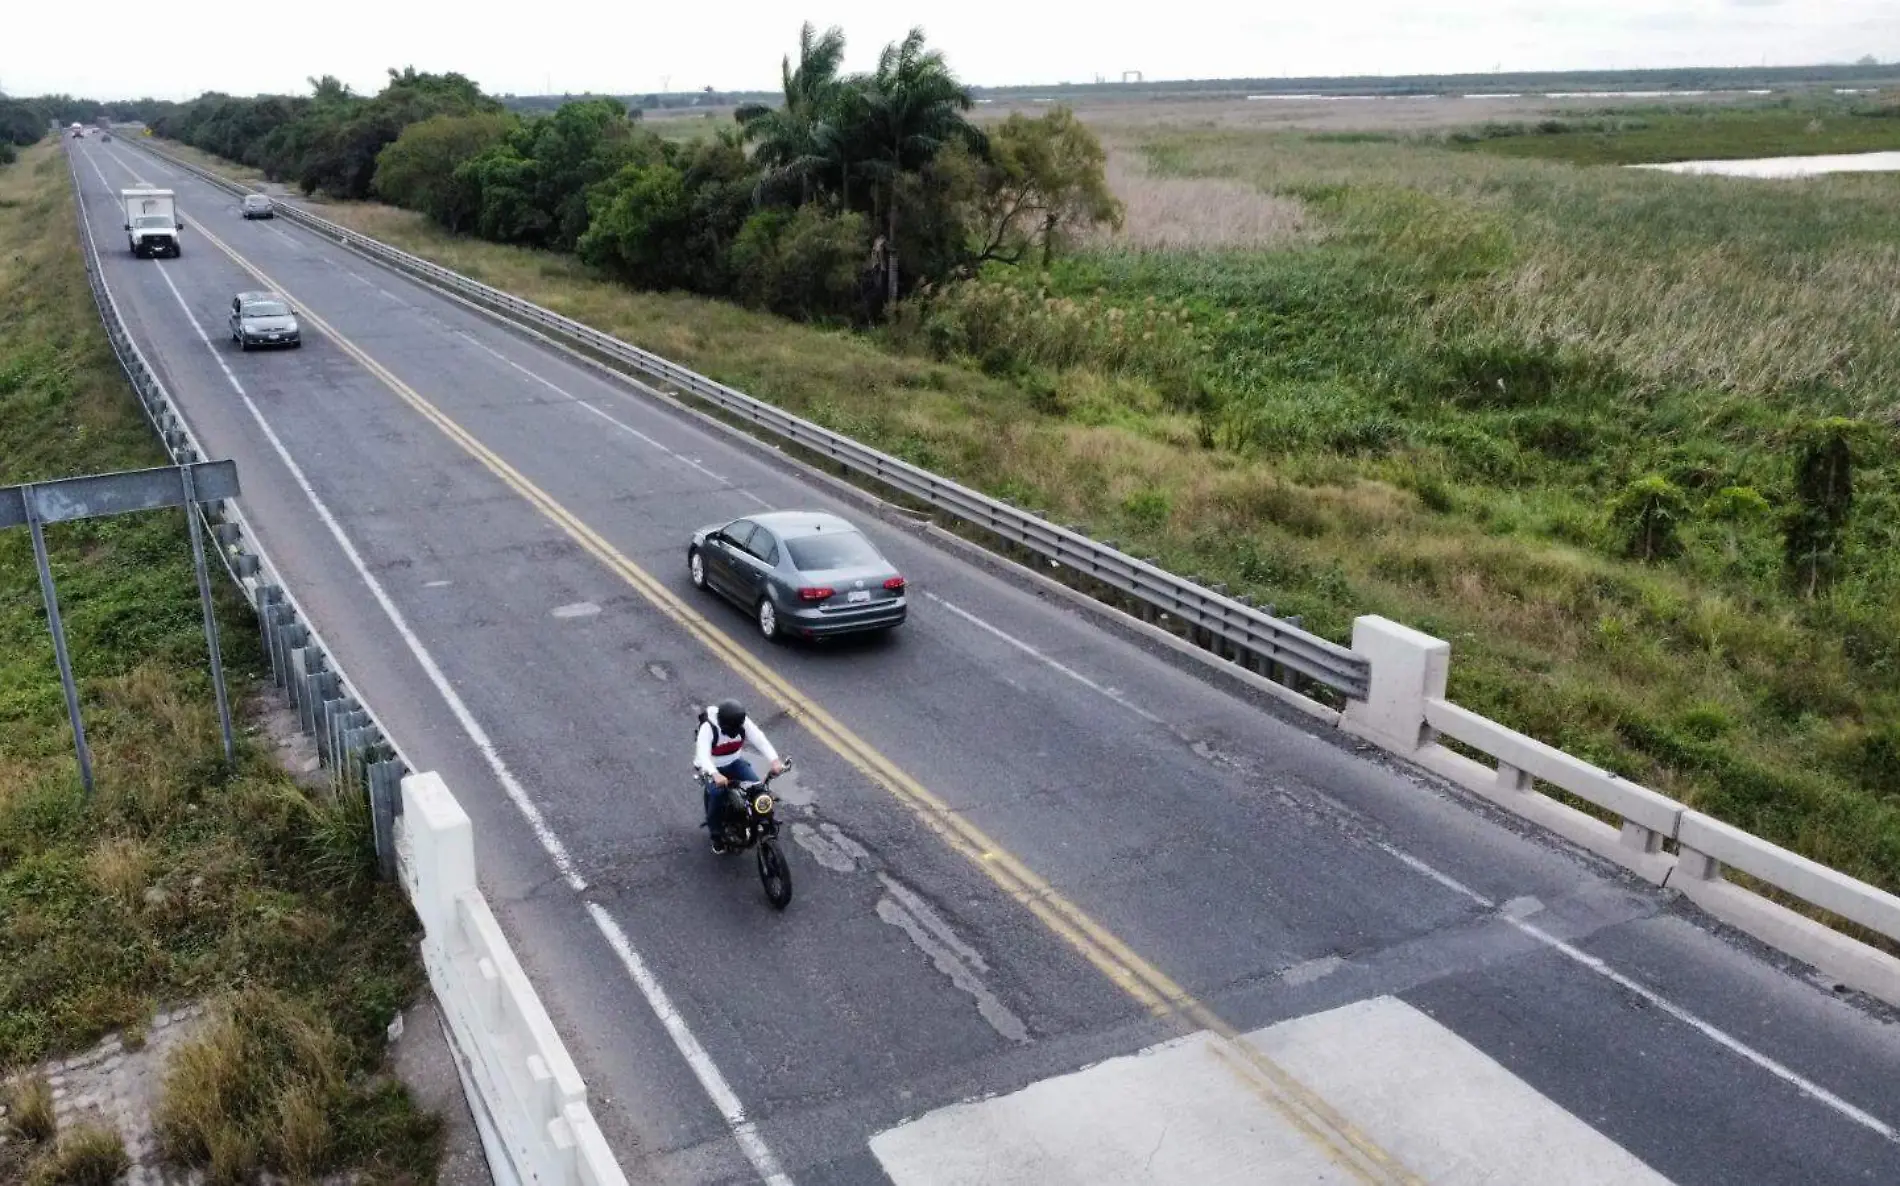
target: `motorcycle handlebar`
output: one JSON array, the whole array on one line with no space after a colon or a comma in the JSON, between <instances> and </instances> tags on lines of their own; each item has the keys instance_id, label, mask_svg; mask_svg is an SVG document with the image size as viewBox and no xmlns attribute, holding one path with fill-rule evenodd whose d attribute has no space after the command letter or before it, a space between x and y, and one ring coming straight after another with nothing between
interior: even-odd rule
<instances>
[{"instance_id":1,"label":"motorcycle handlebar","mask_svg":"<svg viewBox=\"0 0 1900 1186\"><path fill-rule=\"evenodd\" d=\"M746 786L757 786L762 787L767 785L781 774L791 770L794 761L789 757L781 758L781 770L774 772L769 771L764 778L753 783L739 785ZM695 782L702 783L706 781L705 776L695 767L693 774Z\"/></svg>"}]
</instances>

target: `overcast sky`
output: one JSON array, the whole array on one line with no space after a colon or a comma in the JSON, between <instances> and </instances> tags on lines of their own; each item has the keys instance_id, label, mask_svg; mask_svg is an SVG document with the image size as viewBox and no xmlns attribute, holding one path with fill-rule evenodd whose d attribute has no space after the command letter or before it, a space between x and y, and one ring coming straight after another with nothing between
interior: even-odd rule
<instances>
[{"instance_id":1,"label":"overcast sky","mask_svg":"<svg viewBox=\"0 0 1900 1186\"><path fill-rule=\"evenodd\" d=\"M978 84L1082 82L1135 69L1154 79L1760 64L1798 65L1860 58L1900 59L1900 0L1270 0L1182 0L1166 3L963 0L925 7L878 0L703 0L642 5L585 0L549 4L430 0L328 0L308 5L201 0L94 0L71 9L42 0L20 0L6 16L0 48L0 88L13 95L60 91L98 98L185 97L211 88L238 94L303 91L306 77L331 72L362 92L378 90L390 66L463 72L493 93L773 88L780 58L794 43L801 18L846 29L850 68L868 67L883 44L920 22L966 82Z\"/></svg>"}]
</instances>

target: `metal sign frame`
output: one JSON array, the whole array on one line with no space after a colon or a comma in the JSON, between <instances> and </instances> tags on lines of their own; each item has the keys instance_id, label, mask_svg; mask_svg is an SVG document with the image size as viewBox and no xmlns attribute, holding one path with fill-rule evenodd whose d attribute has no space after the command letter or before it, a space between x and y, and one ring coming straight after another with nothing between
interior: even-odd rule
<instances>
[{"instance_id":1,"label":"metal sign frame","mask_svg":"<svg viewBox=\"0 0 1900 1186\"><path fill-rule=\"evenodd\" d=\"M235 462L224 460L75 477L0 488L0 528L26 526L29 531L71 726L82 783L89 797L95 789L92 762L43 530L45 524L172 507L185 508L226 764L234 762L234 741L214 606L200 523L201 505L236 497L240 490Z\"/></svg>"}]
</instances>

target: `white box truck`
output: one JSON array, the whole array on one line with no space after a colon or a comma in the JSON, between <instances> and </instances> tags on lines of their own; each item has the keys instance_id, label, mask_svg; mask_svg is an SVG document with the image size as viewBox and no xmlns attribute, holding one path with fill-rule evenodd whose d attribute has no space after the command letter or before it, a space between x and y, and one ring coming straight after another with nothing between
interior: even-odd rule
<instances>
[{"instance_id":1,"label":"white box truck","mask_svg":"<svg viewBox=\"0 0 1900 1186\"><path fill-rule=\"evenodd\" d=\"M152 188L130 188L121 191L129 249L134 256L181 255L181 225L177 218L173 190Z\"/></svg>"}]
</instances>

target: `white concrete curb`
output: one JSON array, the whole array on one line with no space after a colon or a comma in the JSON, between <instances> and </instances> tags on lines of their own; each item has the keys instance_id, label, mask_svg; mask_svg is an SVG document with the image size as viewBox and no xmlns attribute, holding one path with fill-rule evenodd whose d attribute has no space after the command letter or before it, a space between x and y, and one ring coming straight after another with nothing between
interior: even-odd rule
<instances>
[{"instance_id":1,"label":"white concrete curb","mask_svg":"<svg viewBox=\"0 0 1900 1186\"><path fill-rule=\"evenodd\" d=\"M1723 878L1725 864L1797 899L1900 944L1900 898L1740 830L1447 701L1450 644L1375 615L1354 622L1352 648L1372 661L1371 686L1366 701L1349 701L1339 726L1641 875L1656 885L1677 889L1711 915L1812 966L1840 983L1900 1007L1900 959ZM1546 783L1621 819L1620 829L1539 791L1536 783ZM1472 759L1439 742L1441 736L1493 758L1495 767Z\"/></svg>"},{"instance_id":2,"label":"white concrete curb","mask_svg":"<svg viewBox=\"0 0 1900 1186\"><path fill-rule=\"evenodd\" d=\"M498 1130L500 1142L520 1182L559 1186L626 1186L627 1181L595 1122L581 1077L476 883L470 820L438 775L429 771L402 779L403 811L397 822L398 873L424 926L423 961L457 1048L467 1057L467 1071Z\"/></svg>"}]
</instances>

